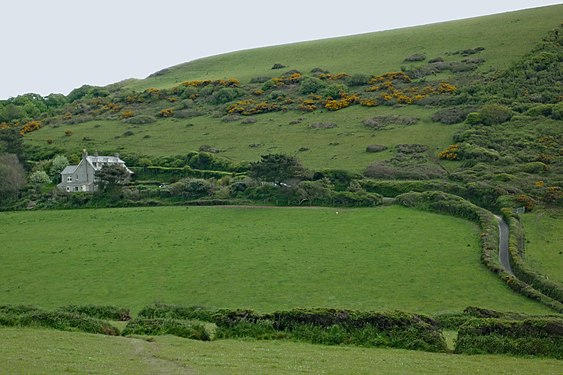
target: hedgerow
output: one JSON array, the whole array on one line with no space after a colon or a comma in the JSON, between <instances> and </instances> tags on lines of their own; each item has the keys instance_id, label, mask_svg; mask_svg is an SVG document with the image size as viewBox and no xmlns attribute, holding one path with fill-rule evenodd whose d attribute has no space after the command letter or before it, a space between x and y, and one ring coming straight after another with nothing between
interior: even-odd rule
<instances>
[{"instance_id":1,"label":"hedgerow","mask_svg":"<svg viewBox=\"0 0 563 375\"><path fill-rule=\"evenodd\" d=\"M120 321L126 321L131 319L131 317L129 309L106 305L93 305L72 305L62 306L56 310L60 312L65 312L86 315L90 317L101 319Z\"/></svg>"},{"instance_id":2,"label":"hedgerow","mask_svg":"<svg viewBox=\"0 0 563 375\"><path fill-rule=\"evenodd\" d=\"M168 334L190 339L205 341L209 341L211 338L210 333L208 332L203 324L190 322L184 320L180 320L161 318L156 318L152 319L137 319L131 320L123 330L122 335L168 335Z\"/></svg>"},{"instance_id":3,"label":"hedgerow","mask_svg":"<svg viewBox=\"0 0 563 375\"><path fill-rule=\"evenodd\" d=\"M257 313L251 310L231 310L227 309L213 310L197 307L186 307L158 304L146 307L138 314L144 318L197 320L211 322L217 325L216 338L231 338L250 337L258 339L290 339L328 345L336 345L381 346L440 352L446 351L446 345L436 322L427 316L398 312L384 313L329 309L297 309L264 314Z\"/></svg>"},{"instance_id":4,"label":"hedgerow","mask_svg":"<svg viewBox=\"0 0 563 375\"><path fill-rule=\"evenodd\" d=\"M75 313L63 311L46 311L38 308L27 306L12 306L6 305L0 307L0 325L8 326L27 327L32 327L37 326L68 331L80 331L90 333L95 333L115 336L119 334L119 330L110 324L99 319L93 318L80 313Z\"/></svg>"},{"instance_id":5,"label":"hedgerow","mask_svg":"<svg viewBox=\"0 0 563 375\"><path fill-rule=\"evenodd\" d=\"M456 343L455 352L466 354L499 354L528 355L552 357L563 360L563 320L559 318L537 318L518 321L490 318L484 319L471 319L460 327Z\"/></svg>"}]
</instances>

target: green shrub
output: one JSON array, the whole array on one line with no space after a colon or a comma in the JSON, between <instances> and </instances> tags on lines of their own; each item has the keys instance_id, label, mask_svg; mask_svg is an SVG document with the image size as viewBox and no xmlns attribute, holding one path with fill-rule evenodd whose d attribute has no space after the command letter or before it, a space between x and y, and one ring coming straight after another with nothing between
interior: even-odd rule
<instances>
[{"instance_id":1,"label":"green shrub","mask_svg":"<svg viewBox=\"0 0 563 375\"><path fill-rule=\"evenodd\" d=\"M432 121L441 123L446 124L455 124L460 123L466 120L467 116L474 111L475 111L476 107L472 106L454 106L437 111L432 117Z\"/></svg>"},{"instance_id":2,"label":"green shrub","mask_svg":"<svg viewBox=\"0 0 563 375\"><path fill-rule=\"evenodd\" d=\"M468 321L460 327L457 338L455 352L466 354L497 354L530 355L552 357L563 360L563 320L556 318L549 318L529 319L517 321L490 318L488 319L473 319Z\"/></svg>"},{"instance_id":3,"label":"green shrub","mask_svg":"<svg viewBox=\"0 0 563 375\"><path fill-rule=\"evenodd\" d=\"M81 314L63 311L56 311L52 312L29 306L15 306L5 305L0 307L0 325L28 327L33 326L37 326L69 331L80 331L90 333L95 333L109 335L119 335L119 330L106 322Z\"/></svg>"},{"instance_id":4,"label":"green shrub","mask_svg":"<svg viewBox=\"0 0 563 375\"><path fill-rule=\"evenodd\" d=\"M185 320L193 320L212 321L212 313L209 309L199 306L184 307L184 306L157 303L145 307L138 313L138 317L148 319L161 318Z\"/></svg>"},{"instance_id":5,"label":"green shrub","mask_svg":"<svg viewBox=\"0 0 563 375\"><path fill-rule=\"evenodd\" d=\"M69 305L58 308L57 311L64 312L80 314L86 315L94 318L110 320L121 321L126 321L131 319L131 317L129 309L106 305Z\"/></svg>"},{"instance_id":6,"label":"green shrub","mask_svg":"<svg viewBox=\"0 0 563 375\"><path fill-rule=\"evenodd\" d=\"M375 153L383 151L387 149L388 147L384 145L374 144L370 145L369 144L366 148L366 152L373 153Z\"/></svg>"},{"instance_id":7,"label":"green shrub","mask_svg":"<svg viewBox=\"0 0 563 375\"><path fill-rule=\"evenodd\" d=\"M312 94L318 92L326 87L326 83L323 81L317 78L313 77L307 77L301 81L300 86L300 93L304 95Z\"/></svg>"},{"instance_id":8,"label":"green shrub","mask_svg":"<svg viewBox=\"0 0 563 375\"><path fill-rule=\"evenodd\" d=\"M148 115L138 115L133 117L127 118L122 120L123 123L132 124L147 124L151 123L156 122L156 118L154 116Z\"/></svg>"},{"instance_id":9,"label":"green shrub","mask_svg":"<svg viewBox=\"0 0 563 375\"><path fill-rule=\"evenodd\" d=\"M211 338L204 325L199 323L194 323L182 320L177 320L165 318L155 318L153 319L135 319L130 321L124 329L122 333L124 335L131 335L135 334L140 335L174 335L180 337L197 340L205 341L209 341Z\"/></svg>"},{"instance_id":10,"label":"green shrub","mask_svg":"<svg viewBox=\"0 0 563 375\"><path fill-rule=\"evenodd\" d=\"M423 61L426 59L426 55L422 53L416 53L412 55L411 55L404 59L405 62L414 62Z\"/></svg>"},{"instance_id":11,"label":"green shrub","mask_svg":"<svg viewBox=\"0 0 563 375\"><path fill-rule=\"evenodd\" d=\"M369 82L371 77L365 74L355 74L351 76L346 78L346 83L350 86L358 86L367 85Z\"/></svg>"}]
</instances>

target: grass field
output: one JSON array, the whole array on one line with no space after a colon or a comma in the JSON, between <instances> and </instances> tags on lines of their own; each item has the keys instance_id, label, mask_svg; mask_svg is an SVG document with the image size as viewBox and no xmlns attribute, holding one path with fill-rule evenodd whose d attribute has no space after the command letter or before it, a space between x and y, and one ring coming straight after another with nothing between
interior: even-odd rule
<instances>
[{"instance_id":1,"label":"grass field","mask_svg":"<svg viewBox=\"0 0 563 375\"><path fill-rule=\"evenodd\" d=\"M3 281L0 291L0 303L29 304L50 307L71 303L115 304L137 310L144 305L157 301L176 304L234 308L251 308L264 311L297 307L337 307L366 310L400 310L429 313L461 310L470 305L505 311L547 313L548 309L514 293L479 262L478 231L470 222L446 216L392 206L374 209L337 209L324 208L304 209L288 208L282 209L199 207L188 207L80 210L0 213L0 271Z\"/></svg>"},{"instance_id":2,"label":"grass field","mask_svg":"<svg viewBox=\"0 0 563 375\"><path fill-rule=\"evenodd\" d=\"M372 161L391 158L393 146L402 143L424 143L435 153L450 144L454 133L462 125L444 125L430 122L433 110L409 107L394 109L390 107L367 108L358 106L332 113L301 113L295 112L266 114L255 116L258 121L254 124L224 123L221 119L204 116L183 120L160 120L156 123L144 125L130 125L115 121L94 121L77 125L49 126L26 136L26 143L46 147L48 140L52 140L52 146L75 152L80 155L82 149L95 150L120 150L124 153L134 153L151 156L176 155L198 150L201 145L210 145L223 151L218 155L236 161L254 161L260 159L260 155L281 152L295 155L309 168L336 168L362 172ZM417 124L406 127L397 126L390 129L375 131L362 124L363 120L378 115L394 114L417 117L421 119ZM389 150L375 154L366 152L366 145L381 144L388 146ZM330 129L309 129L310 124L318 122L336 123L337 127ZM289 124L299 118L303 119L300 124ZM66 130L71 130L73 135L69 137L64 135ZM130 137L122 135L128 131L134 132ZM260 144L260 147L250 147L251 144ZM301 148L309 149L300 153Z\"/></svg>"},{"instance_id":3,"label":"grass field","mask_svg":"<svg viewBox=\"0 0 563 375\"><path fill-rule=\"evenodd\" d=\"M147 374L161 373L174 374L198 373L205 374L260 373L275 374L371 374L375 373L394 374L416 373L425 374L473 374L478 373L493 374L560 374L561 360L484 355L472 356L443 354L391 349L369 349L350 347L332 347L280 341L244 341L224 340L213 342L194 341L168 336L155 338L153 343L138 339L46 330L2 328L0 332L0 373L20 374L27 373L55 374L62 373L87 373L91 374L124 373Z\"/></svg>"},{"instance_id":4,"label":"grass field","mask_svg":"<svg viewBox=\"0 0 563 375\"><path fill-rule=\"evenodd\" d=\"M526 259L532 268L548 276L551 279L563 283L563 248L561 247L563 243L563 212L556 210L542 210L521 215L521 219L524 225L526 241L525 248Z\"/></svg>"},{"instance_id":5,"label":"grass field","mask_svg":"<svg viewBox=\"0 0 563 375\"><path fill-rule=\"evenodd\" d=\"M485 47L480 57L487 59L483 69L493 68L504 68L511 62L527 53L549 30L558 26L561 20L562 5L553 6L450 22L346 37L242 51L197 60L170 68L167 73L144 80L131 80L124 83L126 88L141 90L151 87L161 88L172 86L186 80L236 78L245 82L256 76L274 76L292 68L305 72L317 67L327 69L334 73L342 72L353 73L378 74L398 70L401 65L409 65L402 60L415 53L424 53L430 58L439 56L447 58L446 53L468 48ZM284 70L271 70L273 63L280 63L288 67ZM388 17L384 14L374 15L374 29L376 26L378 17ZM400 8L392 17L400 17Z\"/></svg>"}]
</instances>

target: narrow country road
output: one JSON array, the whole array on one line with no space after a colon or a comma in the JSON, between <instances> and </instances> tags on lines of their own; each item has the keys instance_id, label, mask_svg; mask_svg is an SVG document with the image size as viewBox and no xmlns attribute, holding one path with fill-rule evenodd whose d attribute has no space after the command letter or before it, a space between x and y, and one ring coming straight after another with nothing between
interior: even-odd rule
<instances>
[{"instance_id":1,"label":"narrow country road","mask_svg":"<svg viewBox=\"0 0 563 375\"><path fill-rule=\"evenodd\" d=\"M502 266L509 274L513 275L513 271L512 271L509 259L509 250L508 252L509 244L509 228L505 221L504 221L502 217L495 215L495 217L498 221L499 233L499 259Z\"/></svg>"}]
</instances>

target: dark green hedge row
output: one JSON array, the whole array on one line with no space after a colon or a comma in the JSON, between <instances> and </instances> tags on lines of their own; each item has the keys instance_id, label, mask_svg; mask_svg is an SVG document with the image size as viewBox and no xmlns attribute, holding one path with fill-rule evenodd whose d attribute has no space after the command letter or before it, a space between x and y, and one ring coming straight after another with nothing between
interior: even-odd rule
<instances>
[{"instance_id":1,"label":"dark green hedge row","mask_svg":"<svg viewBox=\"0 0 563 375\"><path fill-rule=\"evenodd\" d=\"M395 197L398 195L410 192L441 191L460 196L465 196L467 193L467 189L462 184L441 180L380 180L364 179L358 181L365 190L372 193L376 193L386 197Z\"/></svg>"},{"instance_id":2,"label":"dark green hedge row","mask_svg":"<svg viewBox=\"0 0 563 375\"><path fill-rule=\"evenodd\" d=\"M504 214L508 222L510 231L509 243L510 261L512 269L516 276L521 280L527 283L534 288L557 301L563 304L563 286L559 283L549 280L542 275L531 268L527 263L522 256L524 253L524 233L522 225L516 216L511 214Z\"/></svg>"},{"instance_id":3,"label":"dark green hedge row","mask_svg":"<svg viewBox=\"0 0 563 375\"><path fill-rule=\"evenodd\" d=\"M123 335L130 335L134 334L143 335L166 335L168 334L190 339L205 341L209 341L211 337L203 324L190 322L183 320L179 320L158 318L156 319L137 319L129 321L127 325L122 332Z\"/></svg>"},{"instance_id":4,"label":"dark green hedge row","mask_svg":"<svg viewBox=\"0 0 563 375\"><path fill-rule=\"evenodd\" d=\"M0 306L0 326L8 326L23 327L36 326L68 331L78 331L116 336L120 334L119 330L108 323L98 319L81 314L61 311L47 311L37 308L26 306Z\"/></svg>"},{"instance_id":5,"label":"dark green hedge row","mask_svg":"<svg viewBox=\"0 0 563 375\"><path fill-rule=\"evenodd\" d=\"M276 339L285 338L330 345L341 344L364 346L381 346L438 352L446 350L446 344L435 321L425 316L400 312L383 313L328 309L297 309L266 314L260 314L250 310L211 310L200 307L185 307L172 305L156 304L143 308L139 314L141 318L156 319L201 320L215 323L218 327L216 337L221 338L250 337L261 339Z\"/></svg>"},{"instance_id":6,"label":"dark green hedge row","mask_svg":"<svg viewBox=\"0 0 563 375\"><path fill-rule=\"evenodd\" d=\"M442 329L458 329L465 323L476 318L497 318L509 320L524 320L534 318L561 318L557 315L549 315L535 316L523 313L513 312L501 312L494 310L471 306L466 308L463 312L457 313L451 313L441 314L433 316L433 319L438 322L438 323Z\"/></svg>"},{"instance_id":7,"label":"dark green hedge row","mask_svg":"<svg viewBox=\"0 0 563 375\"><path fill-rule=\"evenodd\" d=\"M166 181L177 180L184 177L205 178L220 178L226 176L244 175L245 174L224 171L204 170L194 169L188 166L180 167L147 166L149 167L131 167L137 178L148 179L152 179L156 177L161 181Z\"/></svg>"},{"instance_id":8,"label":"dark green hedge row","mask_svg":"<svg viewBox=\"0 0 563 375\"><path fill-rule=\"evenodd\" d=\"M421 193L413 192L400 195L396 197L396 204L428 211L443 213L464 218L478 223L481 229L481 260L483 264L493 272L499 275L507 284L510 288L523 295L540 302L560 313L563 313L563 304L535 289L523 281L510 274L499 264L498 253L499 244L498 243L499 236L498 225L498 221L491 212L475 205L460 197L439 191L429 191Z\"/></svg>"},{"instance_id":9,"label":"dark green hedge row","mask_svg":"<svg viewBox=\"0 0 563 375\"><path fill-rule=\"evenodd\" d=\"M455 352L466 354L498 354L533 355L551 357L563 360L563 320L555 318L529 319L519 321L491 318L472 319L461 326L457 337Z\"/></svg>"},{"instance_id":10,"label":"dark green hedge row","mask_svg":"<svg viewBox=\"0 0 563 375\"><path fill-rule=\"evenodd\" d=\"M127 321L131 319L130 310L113 306L107 306L93 305L69 305L58 308L57 311L64 312L80 314L86 315L95 318L108 320L123 321Z\"/></svg>"}]
</instances>

